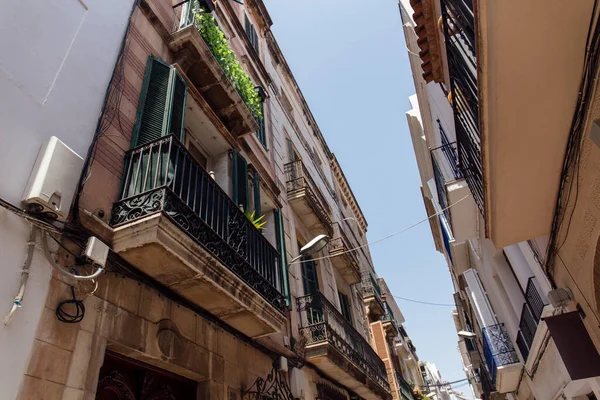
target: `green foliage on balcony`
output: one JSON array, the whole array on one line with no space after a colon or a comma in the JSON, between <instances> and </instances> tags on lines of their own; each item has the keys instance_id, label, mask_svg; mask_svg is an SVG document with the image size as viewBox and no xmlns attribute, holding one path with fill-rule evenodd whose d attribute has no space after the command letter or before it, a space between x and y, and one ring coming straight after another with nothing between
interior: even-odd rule
<instances>
[{"instance_id":1,"label":"green foliage on balcony","mask_svg":"<svg viewBox=\"0 0 600 400\"><path fill-rule=\"evenodd\" d=\"M224 34L217 24L214 18L211 14L207 13L199 6L197 0L194 3L194 24L228 78L242 98L244 102L254 117L259 120L262 120L262 115L261 100L258 94L255 90L255 86L248 74L244 71L233 50L230 46Z\"/></svg>"}]
</instances>

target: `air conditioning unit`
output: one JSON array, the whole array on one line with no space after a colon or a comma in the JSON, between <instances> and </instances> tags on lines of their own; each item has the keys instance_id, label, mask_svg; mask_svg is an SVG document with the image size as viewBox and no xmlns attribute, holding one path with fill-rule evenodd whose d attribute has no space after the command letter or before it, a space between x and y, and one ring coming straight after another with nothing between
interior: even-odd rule
<instances>
[{"instance_id":1,"label":"air conditioning unit","mask_svg":"<svg viewBox=\"0 0 600 400\"><path fill-rule=\"evenodd\" d=\"M83 158L77 154L56 137L52 136L49 140L42 145L31 173L23 197L23 202L32 211L54 214L57 219L63 220L67 218L75 191L84 163Z\"/></svg>"}]
</instances>

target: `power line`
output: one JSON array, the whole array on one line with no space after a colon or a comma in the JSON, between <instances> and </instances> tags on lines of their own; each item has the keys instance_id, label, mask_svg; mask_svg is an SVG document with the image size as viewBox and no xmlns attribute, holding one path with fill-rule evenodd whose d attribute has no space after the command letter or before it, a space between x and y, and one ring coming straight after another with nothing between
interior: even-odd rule
<instances>
[{"instance_id":1,"label":"power line","mask_svg":"<svg viewBox=\"0 0 600 400\"><path fill-rule=\"evenodd\" d=\"M383 241L398 235L407 231L427 221L432 218L439 216L447 210L471 196L471 194L468 194L454 203L436 213L431 215L426 218L415 223L401 230L371 242L366 243L362 245L344 251L344 252L336 254L335 257L337 257L342 254L350 253ZM316 261L325 259L329 259L335 256L327 255L329 256L325 256L316 258L312 258L308 260L298 260L290 264L297 264Z\"/></svg>"},{"instance_id":2,"label":"power line","mask_svg":"<svg viewBox=\"0 0 600 400\"><path fill-rule=\"evenodd\" d=\"M402 297L398 296L392 296L395 298L410 302L422 304L436 306L455 307L456 307L456 304L442 303L437 303L421 301Z\"/></svg>"}]
</instances>

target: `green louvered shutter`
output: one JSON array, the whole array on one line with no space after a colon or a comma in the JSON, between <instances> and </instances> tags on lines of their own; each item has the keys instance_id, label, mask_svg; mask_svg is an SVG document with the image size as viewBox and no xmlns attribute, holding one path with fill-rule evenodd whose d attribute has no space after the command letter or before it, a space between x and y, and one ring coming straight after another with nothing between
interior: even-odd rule
<instances>
[{"instance_id":1,"label":"green louvered shutter","mask_svg":"<svg viewBox=\"0 0 600 400\"><path fill-rule=\"evenodd\" d=\"M283 212L279 209L274 209L274 213L277 248L280 254L281 260L282 279L283 293L286 298L286 304L289 308L291 305L291 300L289 284L287 257L285 241L284 225L283 218Z\"/></svg>"},{"instance_id":2,"label":"green louvered shutter","mask_svg":"<svg viewBox=\"0 0 600 400\"><path fill-rule=\"evenodd\" d=\"M233 157L233 199L236 205L242 207L244 211L248 210L249 197L248 178L248 164L244 157L238 152L234 150Z\"/></svg>"},{"instance_id":3,"label":"green louvered shutter","mask_svg":"<svg viewBox=\"0 0 600 400\"><path fill-rule=\"evenodd\" d=\"M352 323L352 316L350 303L349 299L347 295L341 292L338 292L339 296L341 311L345 319Z\"/></svg>"},{"instance_id":4,"label":"green louvered shutter","mask_svg":"<svg viewBox=\"0 0 600 400\"><path fill-rule=\"evenodd\" d=\"M184 133L185 111L187 92L187 85L176 70L170 65L156 57L150 56L147 63L144 79L139 101L132 141L132 146L136 147L158 139L170 133L175 133L179 140L184 140Z\"/></svg>"},{"instance_id":5,"label":"green louvered shutter","mask_svg":"<svg viewBox=\"0 0 600 400\"><path fill-rule=\"evenodd\" d=\"M320 297L315 294L320 291L319 290L316 262L309 256L304 256L301 258L302 272L302 277L305 295L314 294L311 307L307 311L307 317L309 324L319 323L324 319L320 302Z\"/></svg>"},{"instance_id":6,"label":"green louvered shutter","mask_svg":"<svg viewBox=\"0 0 600 400\"><path fill-rule=\"evenodd\" d=\"M318 279L315 261L309 256L303 256L301 260L302 262L302 274L304 289L305 294L313 294L319 291Z\"/></svg>"},{"instance_id":7,"label":"green louvered shutter","mask_svg":"<svg viewBox=\"0 0 600 400\"><path fill-rule=\"evenodd\" d=\"M259 175L256 171L253 176L253 192L254 190L253 197L254 205L255 217L257 218L261 216L261 207L260 184L260 179Z\"/></svg>"},{"instance_id":8,"label":"green louvered shutter","mask_svg":"<svg viewBox=\"0 0 600 400\"><path fill-rule=\"evenodd\" d=\"M175 134L183 143L184 139L185 116L187 93L187 85L178 72L174 69L172 69L172 79L171 79L173 88L171 100L170 126L167 132Z\"/></svg>"}]
</instances>

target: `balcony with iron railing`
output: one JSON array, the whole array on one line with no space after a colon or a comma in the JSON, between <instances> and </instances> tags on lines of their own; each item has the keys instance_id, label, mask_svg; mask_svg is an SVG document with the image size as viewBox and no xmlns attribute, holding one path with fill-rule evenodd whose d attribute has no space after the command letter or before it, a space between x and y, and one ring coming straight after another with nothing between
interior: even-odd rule
<instances>
[{"instance_id":1,"label":"balcony with iron railing","mask_svg":"<svg viewBox=\"0 0 600 400\"><path fill-rule=\"evenodd\" d=\"M395 317L393 312L388 303L384 301L384 309L385 311L381 318L382 325L388 337L396 337L400 333L398 325Z\"/></svg>"},{"instance_id":2,"label":"balcony with iron railing","mask_svg":"<svg viewBox=\"0 0 600 400\"><path fill-rule=\"evenodd\" d=\"M546 304L537 290L534 277L530 277L528 281L525 293L525 298L519 323L519 331L517 337L517 346L520 351L524 361L526 361L532 347L537 329L542 316L542 312Z\"/></svg>"},{"instance_id":3,"label":"balcony with iron railing","mask_svg":"<svg viewBox=\"0 0 600 400\"><path fill-rule=\"evenodd\" d=\"M475 221L478 212L474 203L470 198L470 190L463 176L459 163L459 158L456 142L450 142L441 121L437 120L441 145L430 150L430 154L432 163L438 203L443 213L442 215L447 224L441 223L448 230L447 235L452 239L456 239L456 245L476 236L477 232ZM450 258L454 256L450 251L450 246L445 242L446 247L449 251Z\"/></svg>"},{"instance_id":4,"label":"balcony with iron railing","mask_svg":"<svg viewBox=\"0 0 600 400\"><path fill-rule=\"evenodd\" d=\"M338 236L331 239L328 245L329 254L333 265L347 282L349 285L359 283L361 279L360 264L356 251L353 250L347 237L339 223L335 223L334 231Z\"/></svg>"},{"instance_id":5,"label":"balcony with iron railing","mask_svg":"<svg viewBox=\"0 0 600 400\"><path fill-rule=\"evenodd\" d=\"M255 84L243 69L229 42L221 30L212 14L204 11L197 1L192 0L188 2L180 2L175 7L178 11L172 27L165 26L169 50L174 54L173 63L186 81L191 91L210 120L219 120L232 135L238 136L255 132L259 129L260 116L258 111L258 95L253 93ZM162 0L144 0L141 5L149 12L157 14L153 21L161 25L163 7L156 4ZM209 3L202 0L203 4Z\"/></svg>"},{"instance_id":6,"label":"balcony with iron railing","mask_svg":"<svg viewBox=\"0 0 600 400\"><path fill-rule=\"evenodd\" d=\"M367 341L321 292L298 297L297 302L300 321L299 328L302 339L305 359L317 367L331 378L344 383L344 385L365 399L391 399L390 388L384 363Z\"/></svg>"},{"instance_id":7,"label":"balcony with iron railing","mask_svg":"<svg viewBox=\"0 0 600 400\"><path fill-rule=\"evenodd\" d=\"M514 391L518 385L522 368L522 365L513 346L511 339L506 330L504 324L497 324L482 328L483 338L483 351L486 364L491 379L491 383L495 390L501 393L506 393Z\"/></svg>"},{"instance_id":8,"label":"balcony with iron railing","mask_svg":"<svg viewBox=\"0 0 600 400\"><path fill-rule=\"evenodd\" d=\"M453 108L459 164L462 174L466 180L471 191L474 199L481 212L484 208L484 199L479 120L479 107L477 77L477 66L474 13L472 0L441 0L441 7L451 93L450 98Z\"/></svg>"},{"instance_id":9,"label":"balcony with iron railing","mask_svg":"<svg viewBox=\"0 0 600 400\"><path fill-rule=\"evenodd\" d=\"M369 271L365 271L363 270L361 274L362 275L361 282L361 290L364 304L367 306L369 319L372 322L379 320L385 312L384 304L380 288L376 280Z\"/></svg>"},{"instance_id":10,"label":"balcony with iron railing","mask_svg":"<svg viewBox=\"0 0 600 400\"><path fill-rule=\"evenodd\" d=\"M285 164L284 169L286 180L286 186L289 203L308 229L314 234L326 234L333 237L333 224L330 215L330 208L321 191L315 182L309 171L301 160L298 160Z\"/></svg>"},{"instance_id":11,"label":"balcony with iron railing","mask_svg":"<svg viewBox=\"0 0 600 400\"><path fill-rule=\"evenodd\" d=\"M168 135L128 151L126 155L121 197L113 206L111 224L114 228L113 248L121 256L147 275L211 312L249 336L258 336L282 330L285 320L285 299L282 291L281 260L278 252L194 158L174 135Z\"/></svg>"}]
</instances>

